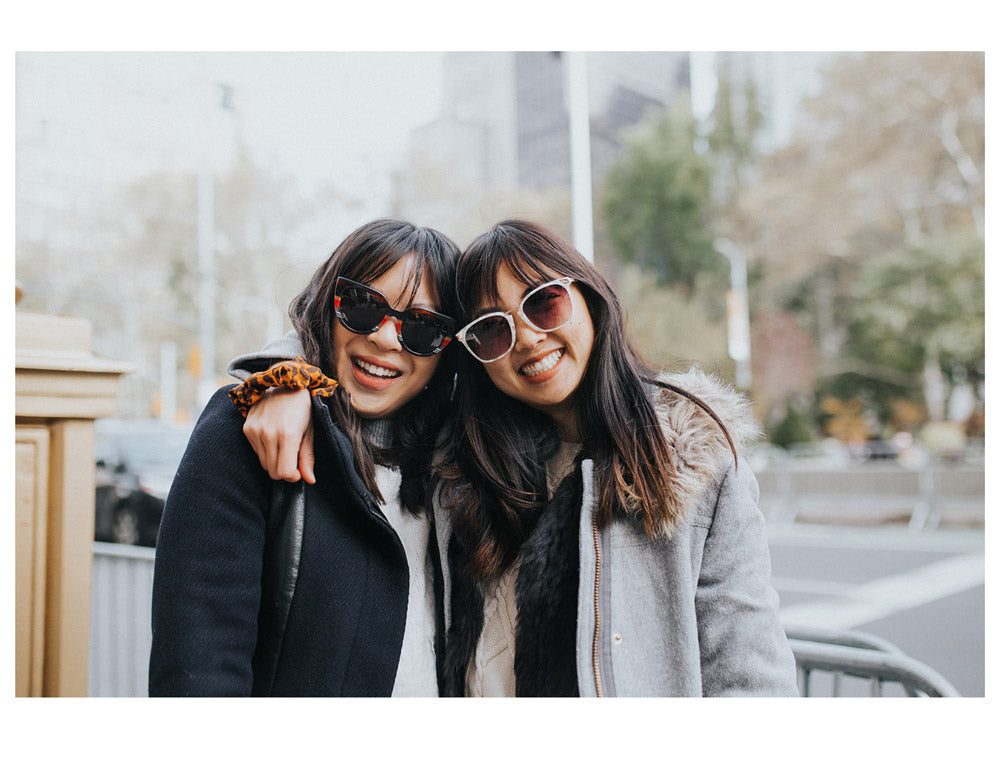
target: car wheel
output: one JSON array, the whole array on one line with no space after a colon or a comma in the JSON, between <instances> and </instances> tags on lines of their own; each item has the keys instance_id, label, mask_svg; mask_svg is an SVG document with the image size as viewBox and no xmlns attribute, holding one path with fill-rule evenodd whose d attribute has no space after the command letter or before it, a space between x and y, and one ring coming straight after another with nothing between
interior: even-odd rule
<instances>
[{"instance_id":1,"label":"car wheel","mask_svg":"<svg viewBox=\"0 0 1000 778\"><path fill-rule=\"evenodd\" d=\"M113 518L111 531L112 541L116 543L136 545L139 541L140 537L138 517L132 509L126 506L118 509Z\"/></svg>"}]
</instances>

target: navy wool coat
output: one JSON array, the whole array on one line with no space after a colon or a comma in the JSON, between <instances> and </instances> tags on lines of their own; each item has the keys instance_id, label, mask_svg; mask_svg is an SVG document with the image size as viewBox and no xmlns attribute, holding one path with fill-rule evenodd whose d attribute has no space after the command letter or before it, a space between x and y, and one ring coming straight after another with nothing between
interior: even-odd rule
<instances>
[{"instance_id":1,"label":"navy wool coat","mask_svg":"<svg viewBox=\"0 0 1000 778\"><path fill-rule=\"evenodd\" d=\"M392 692L403 638L408 594L408 568L402 544L355 471L349 440L332 422L327 405L315 398L313 412L317 485L271 481L242 432L243 419L222 388L210 401L198 422L167 499L157 544L154 575L149 692L151 696L388 696Z\"/></svg>"}]
</instances>

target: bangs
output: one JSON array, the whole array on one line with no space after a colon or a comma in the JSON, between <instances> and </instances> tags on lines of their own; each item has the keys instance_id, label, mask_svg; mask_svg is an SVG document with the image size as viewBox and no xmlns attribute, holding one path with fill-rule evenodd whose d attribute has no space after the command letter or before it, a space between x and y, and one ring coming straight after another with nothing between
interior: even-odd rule
<instances>
[{"instance_id":1,"label":"bangs","mask_svg":"<svg viewBox=\"0 0 1000 778\"><path fill-rule=\"evenodd\" d=\"M456 284L460 306L465 317L469 317L485 303L496 303L499 299L498 275L501 268L506 267L515 278L529 289L566 274L559 267L565 264L557 253L545 251L544 247L527 245L523 241L510 239L500 227L473 244L460 258L456 278Z\"/></svg>"},{"instance_id":2,"label":"bangs","mask_svg":"<svg viewBox=\"0 0 1000 778\"><path fill-rule=\"evenodd\" d=\"M365 251L358 251L354 257L349 257L339 269L338 274L369 286L376 280L391 270L398 264L412 258L413 261L406 270L405 287L408 291L403 309L410 307L417 294L423 277L428 273L430 286L436 289L435 280L423 253L419 249L409 246L391 247L391 248L377 255L365 255Z\"/></svg>"}]
</instances>

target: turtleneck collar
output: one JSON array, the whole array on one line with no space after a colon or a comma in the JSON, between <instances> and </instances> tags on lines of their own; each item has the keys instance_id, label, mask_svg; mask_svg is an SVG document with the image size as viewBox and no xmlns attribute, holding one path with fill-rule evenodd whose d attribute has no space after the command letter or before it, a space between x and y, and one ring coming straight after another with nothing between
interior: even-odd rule
<instances>
[{"instance_id":1,"label":"turtleneck collar","mask_svg":"<svg viewBox=\"0 0 1000 778\"><path fill-rule=\"evenodd\" d=\"M394 434L394 426L392 417L385 417L376 419L360 418L360 426L362 434L371 445L378 449L387 449L392 445Z\"/></svg>"}]
</instances>

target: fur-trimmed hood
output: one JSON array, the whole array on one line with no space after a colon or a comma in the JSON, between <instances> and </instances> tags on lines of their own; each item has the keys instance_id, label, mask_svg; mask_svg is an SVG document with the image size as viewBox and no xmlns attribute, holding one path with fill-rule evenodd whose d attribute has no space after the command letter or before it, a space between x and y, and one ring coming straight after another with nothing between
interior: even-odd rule
<instances>
[{"instance_id":1,"label":"fur-trimmed hood","mask_svg":"<svg viewBox=\"0 0 1000 778\"><path fill-rule=\"evenodd\" d=\"M664 517L664 532L669 535L697 503L701 496L733 462L733 453L726 438L715 421L697 405L681 395L661 387L656 390L654 403L664 437L673 454L676 469L675 492L679 508L676 517ZM746 466L748 444L761 436L761 429L751 412L749 400L728 385L696 368L692 368L686 373L663 373L657 376L660 381L676 386L703 401L720 419L731 437L738 456L737 466Z\"/></svg>"},{"instance_id":2,"label":"fur-trimmed hood","mask_svg":"<svg viewBox=\"0 0 1000 778\"><path fill-rule=\"evenodd\" d=\"M647 541L639 524L624 517L594 532L596 493L593 462L583 461L563 481L522 547L515 585L517 616L513 646L515 686L517 696L695 696L708 694L795 695L795 665L777 617L777 598L770 586L766 539L747 458L748 444L760 434L746 398L718 380L695 369L683 374L661 374L657 379L704 402L727 428L737 452L736 472L729 443L711 416L685 396L666 388L654 388L652 398L676 468L674 509L660 523L670 542ZM468 557L451 535L449 514L443 507L435 520L447 632L441 686L445 696L463 695L482 632L486 586L468 577Z\"/></svg>"}]
</instances>

